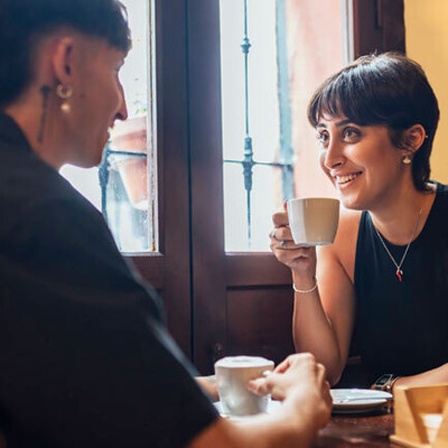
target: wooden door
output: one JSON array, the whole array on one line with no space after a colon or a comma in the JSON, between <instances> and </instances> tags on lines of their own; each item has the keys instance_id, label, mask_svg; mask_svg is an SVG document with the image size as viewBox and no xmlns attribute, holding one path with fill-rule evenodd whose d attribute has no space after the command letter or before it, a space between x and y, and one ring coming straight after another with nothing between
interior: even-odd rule
<instances>
[{"instance_id":1,"label":"wooden door","mask_svg":"<svg viewBox=\"0 0 448 448\"><path fill-rule=\"evenodd\" d=\"M159 157L159 209L160 251L157 255L132 257L144 277L152 283L160 293L166 305L168 328L184 351L203 374L211 374L215 359L230 354L255 354L268 357L277 362L293 351L291 332L293 297L289 270L277 262L271 253L225 253L224 245L223 186L220 99L219 0L156 0L156 6L158 147ZM404 50L403 2L399 0L353 0L355 55L389 49Z\"/></svg>"}]
</instances>

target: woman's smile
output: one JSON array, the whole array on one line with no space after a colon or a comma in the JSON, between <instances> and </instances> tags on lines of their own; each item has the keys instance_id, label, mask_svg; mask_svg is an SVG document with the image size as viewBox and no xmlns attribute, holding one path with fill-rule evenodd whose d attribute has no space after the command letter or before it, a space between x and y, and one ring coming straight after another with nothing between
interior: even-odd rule
<instances>
[{"instance_id":1,"label":"woman's smile","mask_svg":"<svg viewBox=\"0 0 448 448\"><path fill-rule=\"evenodd\" d=\"M363 173L361 172L356 172L358 173L354 173L346 175L339 175L333 176L338 187L341 186L346 185L351 182Z\"/></svg>"}]
</instances>

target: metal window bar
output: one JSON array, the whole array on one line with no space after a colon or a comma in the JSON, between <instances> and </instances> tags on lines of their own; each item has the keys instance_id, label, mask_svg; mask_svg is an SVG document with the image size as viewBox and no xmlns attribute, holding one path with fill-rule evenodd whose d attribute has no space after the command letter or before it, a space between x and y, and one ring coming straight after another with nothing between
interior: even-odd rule
<instances>
[{"instance_id":1,"label":"metal window bar","mask_svg":"<svg viewBox=\"0 0 448 448\"><path fill-rule=\"evenodd\" d=\"M146 152L124 151L116 150L112 150L107 143L103 155L103 159L99 167L98 174L99 181L100 185L101 195L101 210L106 222L109 222L108 217L107 204L108 200L107 193L107 189L110 173L110 155L120 155L132 157L147 157Z\"/></svg>"},{"instance_id":2,"label":"metal window bar","mask_svg":"<svg viewBox=\"0 0 448 448\"><path fill-rule=\"evenodd\" d=\"M244 14L244 35L241 47L244 58L245 133L243 160L224 159L223 163L235 163L243 166L244 187L246 192L246 202L247 236L249 249L251 245L251 198L253 174L253 167L257 165L268 166L281 169L283 201L293 197L294 188L293 167L293 159L291 113L289 97L289 84L286 39L286 13L285 0L276 0L276 17L278 84L279 113L280 117L280 162L255 161L249 122L250 115L249 108L249 54L251 45L248 33L248 15L247 0L243 0Z\"/></svg>"}]
</instances>

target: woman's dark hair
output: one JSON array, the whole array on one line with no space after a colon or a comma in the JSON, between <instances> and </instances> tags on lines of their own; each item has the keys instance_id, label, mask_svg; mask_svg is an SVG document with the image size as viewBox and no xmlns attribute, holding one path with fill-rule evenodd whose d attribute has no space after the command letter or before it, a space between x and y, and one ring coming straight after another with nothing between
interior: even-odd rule
<instances>
[{"instance_id":1,"label":"woman's dark hair","mask_svg":"<svg viewBox=\"0 0 448 448\"><path fill-rule=\"evenodd\" d=\"M414 61L398 53L389 52L384 54L363 56L323 82L313 95L308 106L308 120L315 127L322 116L332 117L343 116L360 126L373 125L385 125L389 128L392 142L397 148L406 148L406 143L403 137L403 131L416 124L422 125L425 129L427 136L423 144L413 157L412 169L413 181L418 190L427 190L426 184L430 175L430 156L439 118L438 101L421 66Z\"/></svg>"},{"instance_id":2,"label":"woman's dark hair","mask_svg":"<svg viewBox=\"0 0 448 448\"><path fill-rule=\"evenodd\" d=\"M33 53L40 37L51 33L61 27L66 26L87 35L104 39L112 46L126 53L129 51L131 43L130 34L125 7L117 0L0 0L0 108L9 104L17 98L31 81Z\"/></svg>"}]
</instances>

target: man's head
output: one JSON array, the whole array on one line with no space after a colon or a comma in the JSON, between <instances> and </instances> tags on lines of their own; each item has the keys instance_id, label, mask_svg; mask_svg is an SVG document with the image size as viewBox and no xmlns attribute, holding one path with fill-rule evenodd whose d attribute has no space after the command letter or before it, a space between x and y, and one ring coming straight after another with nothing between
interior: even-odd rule
<instances>
[{"instance_id":1,"label":"man's head","mask_svg":"<svg viewBox=\"0 0 448 448\"><path fill-rule=\"evenodd\" d=\"M16 100L26 87L31 83L33 76L33 64L40 39L55 32L62 27L67 27L86 35L103 39L110 45L126 54L130 47L130 32L124 7L118 0L0 0L0 109Z\"/></svg>"}]
</instances>

